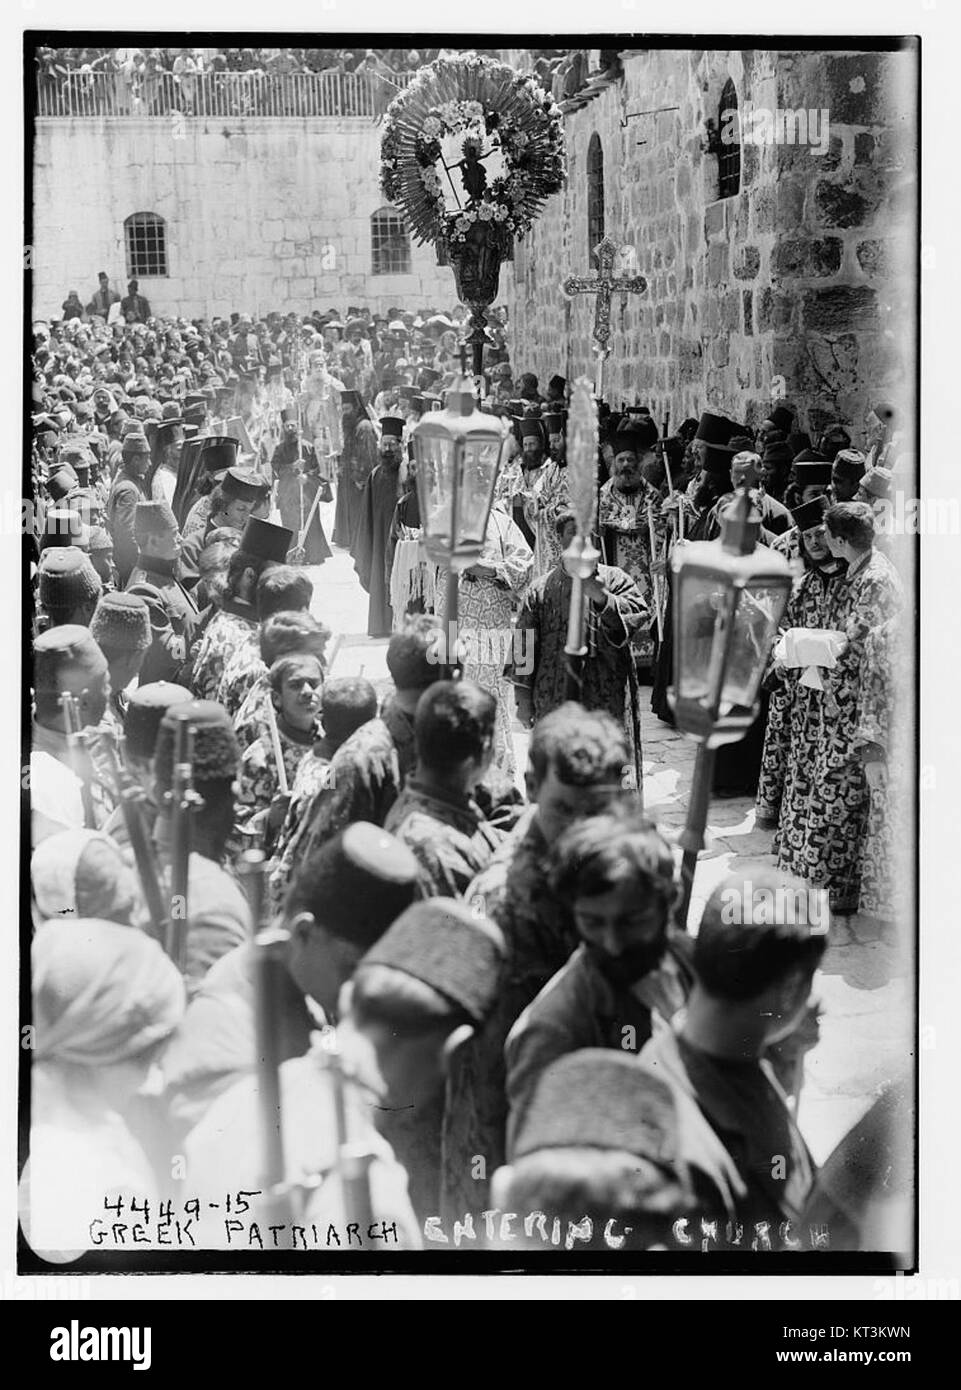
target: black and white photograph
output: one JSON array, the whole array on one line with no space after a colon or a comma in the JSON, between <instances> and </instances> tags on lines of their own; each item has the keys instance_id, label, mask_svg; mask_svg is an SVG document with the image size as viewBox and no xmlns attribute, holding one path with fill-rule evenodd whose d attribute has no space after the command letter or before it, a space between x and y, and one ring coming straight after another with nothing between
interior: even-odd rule
<instances>
[{"instance_id":1,"label":"black and white photograph","mask_svg":"<svg viewBox=\"0 0 961 1390\"><path fill-rule=\"evenodd\" d=\"M21 730L20 836L11 811L9 893L20 879L19 935L5 955L20 1041L7 1127L17 1133L15 1269L35 1282L131 1275L272 1275L289 1288L316 1274L694 1276L870 1276L861 1287L902 1289L919 1271L918 1077L929 1051L950 1072L948 1037L921 1003L920 818L953 766L921 755L921 611L936 606L936 643L951 647L952 597L918 579L928 548L958 546L959 506L920 465L922 285L928 255L921 220L922 37L908 15L886 32L815 33L772 10L779 33L668 33L672 17L611 6L605 32L496 32L478 9L470 31L351 32L336 6L316 11L339 32L181 29L45 27L43 7L22 17L23 355L9 359L23 402L20 611L11 596L8 750ZM86 1359L65 1331L61 1359Z\"/></svg>"}]
</instances>

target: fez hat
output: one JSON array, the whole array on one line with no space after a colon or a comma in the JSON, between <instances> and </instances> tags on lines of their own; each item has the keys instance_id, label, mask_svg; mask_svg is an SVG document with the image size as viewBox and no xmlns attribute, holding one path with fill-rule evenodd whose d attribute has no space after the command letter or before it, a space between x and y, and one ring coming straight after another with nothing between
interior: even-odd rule
<instances>
[{"instance_id":1,"label":"fez hat","mask_svg":"<svg viewBox=\"0 0 961 1390\"><path fill-rule=\"evenodd\" d=\"M142 686L130 694L124 719L124 732L127 752L131 755L147 760L153 757L160 725L168 709L178 704L190 703L193 699L191 692L184 687L171 682L160 681Z\"/></svg>"},{"instance_id":2,"label":"fez hat","mask_svg":"<svg viewBox=\"0 0 961 1390\"><path fill-rule=\"evenodd\" d=\"M217 781L231 781L236 777L241 753L239 743L226 710L216 702L193 700L169 705L160 723L155 749L154 768L157 788L162 794L172 787L178 728L186 723L194 730L192 766L193 779L196 784Z\"/></svg>"},{"instance_id":3,"label":"fez hat","mask_svg":"<svg viewBox=\"0 0 961 1390\"><path fill-rule=\"evenodd\" d=\"M148 538L168 535L178 530L178 522L170 506L165 500L137 502L134 518L134 536L139 546Z\"/></svg>"},{"instance_id":4,"label":"fez hat","mask_svg":"<svg viewBox=\"0 0 961 1390\"><path fill-rule=\"evenodd\" d=\"M804 531L812 528L820 523L830 504L827 498L821 495L805 503L800 503L791 510L792 519L799 531Z\"/></svg>"},{"instance_id":5,"label":"fez hat","mask_svg":"<svg viewBox=\"0 0 961 1390\"><path fill-rule=\"evenodd\" d=\"M369 947L381 937L390 924L414 902L417 896L418 865L410 849L392 834L368 822L358 821L351 824L317 850L308 860L311 885L310 899L318 904L317 916L324 929Z\"/></svg>"},{"instance_id":6,"label":"fez hat","mask_svg":"<svg viewBox=\"0 0 961 1390\"><path fill-rule=\"evenodd\" d=\"M240 549L246 553L273 562L284 563L294 541L294 533L288 528L271 523L261 519L252 517L247 522L241 538Z\"/></svg>"},{"instance_id":7,"label":"fez hat","mask_svg":"<svg viewBox=\"0 0 961 1390\"><path fill-rule=\"evenodd\" d=\"M712 448L723 450L730 450L730 441L732 437L738 430L736 423L724 417L707 412L703 412L700 418L695 436L696 440L703 442Z\"/></svg>"},{"instance_id":8,"label":"fez hat","mask_svg":"<svg viewBox=\"0 0 961 1390\"><path fill-rule=\"evenodd\" d=\"M404 426L404 422L400 417L386 416L379 421L381 427L382 437L402 439Z\"/></svg>"},{"instance_id":9,"label":"fez hat","mask_svg":"<svg viewBox=\"0 0 961 1390\"><path fill-rule=\"evenodd\" d=\"M125 459L136 456L146 455L150 454L150 445L138 423L138 428L125 434L122 445L122 457Z\"/></svg>"},{"instance_id":10,"label":"fez hat","mask_svg":"<svg viewBox=\"0 0 961 1390\"><path fill-rule=\"evenodd\" d=\"M80 549L87 549L89 544L89 534L85 535L88 530L85 526L80 512L65 505L48 509L44 522L44 531L41 537L41 546L44 550L49 547L76 547Z\"/></svg>"},{"instance_id":11,"label":"fez hat","mask_svg":"<svg viewBox=\"0 0 961 1390\"><path fill-rule=\"evenodd\" d=\"M220 484L224 498L256 501L269 491L270 484L258 473L253 470L234 467L229 467Z\"/></svg>"},{"instance_id":12,"label":"fez hat","mask_svg":"<svg viewBox=\"0 0 961 1390\"><path fill-rule=\"evenodd\" d=\"M35 691L60 694L64 674L70 668L94 678L107 670L106 660L87 628L78 624L65 624L50 629L37 637L34 643L33 683Z\"/></svg>"},{"instance_id":13,"label":"fez hat","mask_svg":"<svg viewBox=\"0 0 961 1390\"><path fill-rule=\"evenodd\" d=\"M889 497L893 475L891 470L883 466L879 466L866 471L860 483L860 488L870 496L881 499Z\"/></svg>"},{"instance_id":14,"label":"fez hat","mask_svg":"<svg viewBox=\"0 0 961 1390\"><path fill-rule=\"evenodd\" d=\"M851 449L843 449L838 452L833 463L833 469L838 472L858 479L862 478L866 470L866 458L860 451Z\"/></svg>"},{"instance_id":15,"label":"fez hat","mask_svg":"<svg viewBox=\"0 0 961 1390\"><path fill-rule=\"evenodd\" d=\"M408 907L360 961L358 972L368 965L387 966L428 985L466 1013L476 1023L481 1024L495 1001L505 955L505 945L500 930L485 917L477 916L466 904L450 899L434 898Z\"/></svg>"},{"instance_id":16,"label":"fez hat","mask_svg":"<svg viewBox=\"0 0 961 1390\"><path fill-rule=\"evenodd\" d=\"M678 1115L670 1084L638 1064L637 1059L611 1049L589 1048L570 1053L549 1064L540 1075L518 1130L513 1157L519 1160L529 1154L550 1148L583 1148L623 1151L669 1167L678 1155Z\"/></svg>"}]
</instances>

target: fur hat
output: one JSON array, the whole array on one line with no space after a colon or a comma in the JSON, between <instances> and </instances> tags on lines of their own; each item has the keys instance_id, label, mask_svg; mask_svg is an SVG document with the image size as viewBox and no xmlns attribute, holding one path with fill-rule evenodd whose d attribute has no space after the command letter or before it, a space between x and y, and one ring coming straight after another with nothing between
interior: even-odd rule
<instances>
[{"instance_id":1,"label":"fur hat","mask_svg":"<svg viewBox=\"0 0 961 1390\"><path fill-rule=\"evenodd\" d=\"M384 935L364 956L358 969L375 964L389 966L427 984L464 1011L476 1023L481 1023L495 1001L506 949L500 930L486 918L476 916L470 908L456 900L434 898L413 905L400 915Z\"/></svg>"},{"instance_id":2,"label":"fur hat","mask_svg":"<svg viewBox=\"0 0 961 1390\"><path fill-rule=\"evenodd\" d=\"M46 548L41 556L39 571L39 597L42 608L54 622L62 622L80 607L101 598L102 584L87 555L75 546L55 546Z\"/></svg>"},{"instance_id":3,"label":"fur hat","mask_svg":"<svg viewBox=\"0 0 961 1390\"><path fill-rule=\"evenodd\" d=\"M152 643L152 633L149 609L144 599L138 595L121 591L108 593L101 596L90 623L91 635L105 653L145 652Z\"/></svg>"},{"instance_id":4,"label":"fur hat","mask_svg":"<svg viewBox=\"0 0 961 1390\"><path fill-rule=\"evenodd\" d=\"M189 690L172 682L160 681L141 686L130 695L124 719L124 732L128 754L148 760L154 756L160 725L168 710L175 706L192 702L193 696Z\"/></svg>"},{"instance_id":5,"label":"fur hat","mask_svg":"<svg viewBox=\"0 0 961 1390\"><path fill-rule=\"evenodd\" d=\"M172 787L178 728L185 724L193 728L193 751L192 760L193 778L196 783L223 781L232 781L237 775L241 752L237 738L226 710L215 702L194 700L187 703L178 703L169 707L161 722L156 745L154 766L156 785L159 792L164 793Z\"/></svg>"}]
</instances>

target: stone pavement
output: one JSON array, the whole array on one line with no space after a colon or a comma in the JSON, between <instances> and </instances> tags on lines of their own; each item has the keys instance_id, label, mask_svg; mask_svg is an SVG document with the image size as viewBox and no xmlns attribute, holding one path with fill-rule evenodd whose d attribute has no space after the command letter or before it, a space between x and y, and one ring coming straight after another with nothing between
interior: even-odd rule
<instances>
[{"instance_id":1,"label":"stone pavement","mask_svg":"<svg viewBox=\"0 0 961 1390\"><path fill-rule=\"evenodd\" d=\"M912 1064L914 965L909 949L871 938L865 923L855 918L836 922L814 989L822 1005L820 1042L808 1055L798 1120L816 1161L821 1163L843 1135L869 1107L882 1083ZM381 692L387 688L386 639L369 639L366 634L367 597L361 590L347 552L336 550L332 559L310 571L315 588L313 610L340 640L333 667L335 676L364 674ZM656 719L649 709L649 688L641 687L645 807L665 831L676 832L683 828L697 745ZM770 853L771 833L754 829L754 803L744 798L714 800L709 812L706 848L699 858L692 896L692 921L696 921L710 892L730 870L774 862ZM527 733L515 723L515 744L521 776L527 753ZM327 537L332 533L333 503L320 508ZM905 940L914 938L905 924Z\"/></svg>"}]
</instances>

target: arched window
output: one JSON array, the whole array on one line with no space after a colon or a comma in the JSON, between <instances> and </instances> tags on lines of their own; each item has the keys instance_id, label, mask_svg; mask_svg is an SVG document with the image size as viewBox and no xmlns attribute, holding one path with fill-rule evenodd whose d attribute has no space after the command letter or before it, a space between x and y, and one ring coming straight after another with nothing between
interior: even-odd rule
<instances>
[{"instance_id":1,"label":"arched window","mask_svg":"<svg viewBox=\"0 0 961 1390\"><path fill-rule=\"evenodd\" d=\"M729 79L722 92L718 110L718 199L736 196L740 191L741 151L738 98L733 81Z\"/></svg>"},{"instance_id":2,"label":"arched window","mask_svg":"<svg viewBox=\"0 0 961 1390\"><path fill-rule=\"evenodd\" d=\"M603 150L599 136L595 132L590 139L587 158L588 198L588 265L594 262L594 249L605 236L604 197L604 171Z\"/></svg>"},{"instance_id":3,"label":"arched window","mask_svg":"<svg viewBox=\"0 0 961 1390\"><path fill-rule=\"evenodd\" d=\"M146 211L129 216L124 222L128 278L166 277L168 275L165 221L157 215Z\"/></svg>"},{"instance_id":4,"label":"arched window","mask_svg":"<svg viewBox=\"0 0 961 1390\"><path fill-rule=\"evenodd\" d=\"M372 274L407 274L411 272L411 263L409 237L403 217L393 208L385 206L371 215Z\"/></svg>"}]
</instances>

